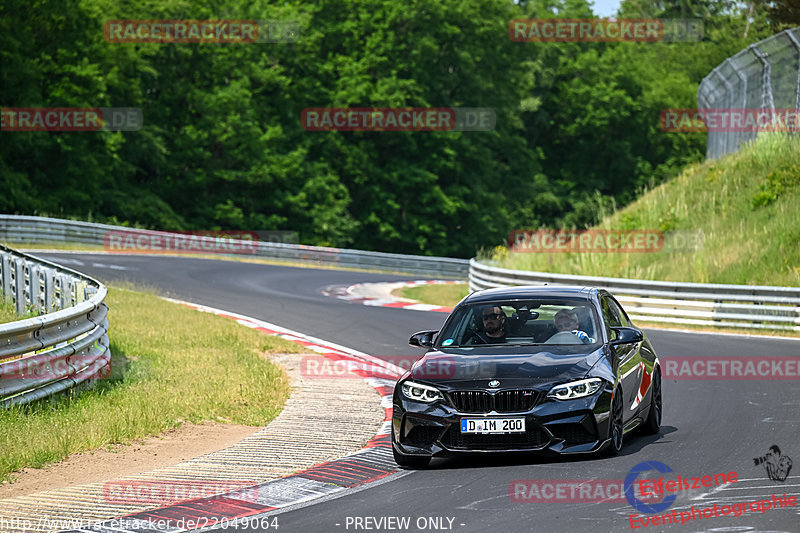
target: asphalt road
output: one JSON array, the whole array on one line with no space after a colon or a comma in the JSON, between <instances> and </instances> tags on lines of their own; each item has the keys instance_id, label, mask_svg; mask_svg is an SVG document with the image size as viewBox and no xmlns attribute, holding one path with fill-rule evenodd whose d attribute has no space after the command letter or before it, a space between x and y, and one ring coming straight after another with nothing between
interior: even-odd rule
<instances>
[{"instance_id":1,"label":"asphalt road","mask_svg":"<svg viewBox=\"0 0 800 533\"><path fill-rule=\"evenodd\" d=\"M548 504L512 499L516 480L533 480L543 489L548 480L622 480L633 467L644 461L661 461L686 478L736 471L739 482L722 490L683 490L670 510L683 511L765 499L785 494L800 497L800 465L796 465L786 482L769 481L763 466L755 466L753 458L764 455L771 445L778 444L783 454L800 462L800 385L797 380L664 381L664 421L659 436L629 436L620 457L604 459L562 459L512 458L435 460L429 469L399 475L342 496L278 514L280 532L351 531L589 531L596 532L632 530L630 514L638 514L627 501L576 502L567 497ZM440 327L445 314L363 306L324 296L320 291L329 286L413 278L400 276L274 266L191 258L65 254L40 254L105 281L128 280L152 286L174 297L248 315L374 355L421 354L405 344L411 332ZM659 356L800 356L800 341L646 330ZM800 506L763 512L749 510L743 516L702 518L682 524L638 526L645 531L735 531L739 532L800 531Z\"/></svg>"}]
</instances>

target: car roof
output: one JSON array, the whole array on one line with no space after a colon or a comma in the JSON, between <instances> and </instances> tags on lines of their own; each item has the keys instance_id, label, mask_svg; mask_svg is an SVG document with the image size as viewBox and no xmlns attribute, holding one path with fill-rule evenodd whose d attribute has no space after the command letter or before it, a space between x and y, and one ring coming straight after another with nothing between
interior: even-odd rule
<instances>
[{"instance_id":1,"label":"car roof","mask_svg":"<svg viewBox=\"0 0 800 533\"><path fill-rule=\"evenodd\" d=\"M591 301L600 289L588 287L557 285L545 285L541 286L519 286L488 289L477 291L467 296L461 303L468 304L506 300L541 298L573 298Z\"/></svg>"}]
</instances>

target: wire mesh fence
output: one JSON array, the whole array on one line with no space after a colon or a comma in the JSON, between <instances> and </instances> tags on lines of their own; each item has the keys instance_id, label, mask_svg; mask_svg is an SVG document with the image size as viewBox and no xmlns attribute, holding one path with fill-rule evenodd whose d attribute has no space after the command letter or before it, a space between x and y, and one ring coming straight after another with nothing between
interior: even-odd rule
<instances>
[{"instance_id":1,"label":"wire mesh fence","mask_svg":"<svg viewBox=\"0 0 800 533\"><path fill-rule=\"evenodd\" d=\"M763 122L752 128L742 124L708 130L708 136L706 157L712 159L738 150L741 144L755 139L760 131L779 129L783 131L796 132L797 128L783 122L777 128L774 121L793 116L796 127L797 115L800 111L800 27L784 31L752 45L727 59L702 80L698 89L698 107L701 113L705 110L713 110L719 113L724 112L741 117L756 116L754 111L762 110L761 117L770 121L772 127L764 127Z\"/></svg>"}]
</instances>

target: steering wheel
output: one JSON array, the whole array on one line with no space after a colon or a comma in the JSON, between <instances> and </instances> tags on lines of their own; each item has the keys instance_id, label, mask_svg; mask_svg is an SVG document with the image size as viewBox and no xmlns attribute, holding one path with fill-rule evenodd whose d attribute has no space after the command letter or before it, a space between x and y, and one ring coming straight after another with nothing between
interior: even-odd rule
<instances>
[{"instance_id":1,"label":"steering wheel","mask_svg":"<svg viewBox=\"0 0 800 533\"><path fill-rule=\"evenodd\" d=\"M470 340L470 344L487 344L486 340L476 330L472 328L468 328L468 330L466 330L472 334L467 338Z\"/></svg>"}]
</instances>

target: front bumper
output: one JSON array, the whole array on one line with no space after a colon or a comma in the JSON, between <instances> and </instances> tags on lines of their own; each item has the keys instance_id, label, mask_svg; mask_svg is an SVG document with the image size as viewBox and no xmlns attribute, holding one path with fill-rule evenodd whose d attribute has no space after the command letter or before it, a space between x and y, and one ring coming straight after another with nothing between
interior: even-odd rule
<instances>
[{"instance_id":1,"label":"front bumper","mask_svg":"<svg viewBox=\"0 0 800 533\"><path fill-rule=\"evenodd\" d=\"M522 411L499 411L479 412L459 410L445 390L445 400L430 404L409 400L396 389L393 399L393 445L396 451L404 455L441 456L469 453L487 454L517 452L532 452L566 454L592 453L601 449L607 440L611 399L610 385L589 397L563 401L544 398L546 392L539 391L532 408ZM525 418L526 431L522 433L480 434L462 434L460 428L461 418L494 418Z\"/></svg>"}]
</instances>

